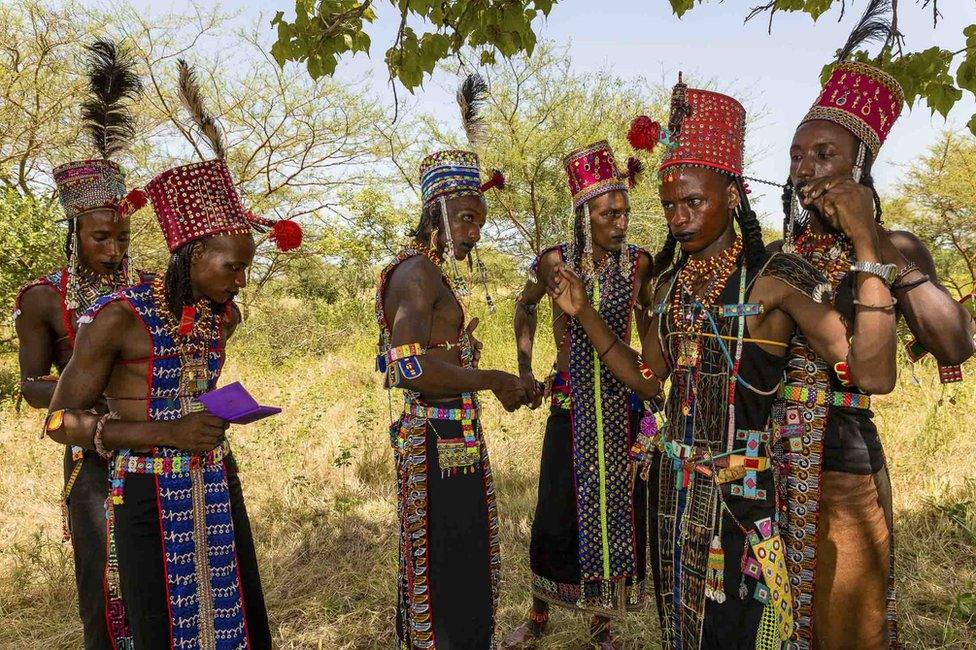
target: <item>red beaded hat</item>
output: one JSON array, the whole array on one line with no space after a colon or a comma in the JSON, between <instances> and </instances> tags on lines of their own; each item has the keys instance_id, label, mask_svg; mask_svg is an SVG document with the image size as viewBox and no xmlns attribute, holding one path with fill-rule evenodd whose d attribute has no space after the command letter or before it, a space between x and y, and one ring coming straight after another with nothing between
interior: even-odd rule
<instances>
[{"instance_id":1,"label":"red beaded hat","mask_svg":"<svg viewBox=\"0 0 976 650\"><path fill-rule=\"evenodd\" d=\"M888 74L877 68L860 62L842 62L835 67L816 102L800 124L814 120L827 120L845 127L863 142L876 157L905 103L903 90L898 82Z\"/></svg>"},{"instance_id":2,"label":"red beaded hat","mask_svg":"<svg viewBox=\"0 0 976 650\"><path fill-rule=\"evenodd\" d=\"M668 132L672 145L665 151L660 168L660 173L677 166L698 166L711 168L738 176L743 173L743 157L745 126L745 110L739 102L730 96L707 90L689 88L679 81L672 92L671 111Z\"/></svg>"},{"instance_id":3,"label":"red beaded hat","mask_svg":"<svg viewBox=\"0 0 976 650\"><path fill-rule=\"evenodd\" d=\"M636 174L640 172L640 166L635 158L628 159L627 172L618 171L612 150L608 142L603 140L571 152L564 159L564 166L566 171L574 209L577 209L586 202L598 196L613 191L626 191L636 185Z\"/></svg>"},{"instance_id":4,"label":"red beaded hat","mask_svg":"<svg viewBox=\"0 0 976 650\"><path fill-rule=\"evenodd\" d=\"M270 238L282 252L298 247L302 240L302 230L298 224L289 220L275 221L257 217L245 209L226 163L223 138L216 121L204 108L199 87L193 71L185 61L179 60L179 95L205 140L209 143L217 157L211 160L175 167L160 173L145 186L144 193L150 200L170 251L174 252L185 244L208 236L247 234L254 228L263 232L267 227L271 229Z\"/></svg>"},{"instance_id":5,"label":"red beaded hat","mask_svg":"<svg viewBox=\"0 0 976 650\"><path fill-rule=\"evenodd\" d=\"M161 227L169 249L172 252L189 242L212 235L246 234L251 232L251 224L226 164L221 158L172 168L161 173L146 184L145 189Z\"/></svg>"}]
</instances>

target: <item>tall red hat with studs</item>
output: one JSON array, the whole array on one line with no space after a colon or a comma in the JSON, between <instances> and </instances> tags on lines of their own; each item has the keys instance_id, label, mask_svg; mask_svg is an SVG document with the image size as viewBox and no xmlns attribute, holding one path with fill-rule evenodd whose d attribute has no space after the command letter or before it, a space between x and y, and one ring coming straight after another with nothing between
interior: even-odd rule
<instances>
[{"instance_id":1,"label":"tall red hat with studs","mask_svg":"<svg viewBox=\"0 0 976 650\"><path fill-rule=\"evenodd\" d=\"M667 127L663 127L646 116L640 116L632 122L628 137L633 148L651 151L659 142L666 146L659 171L662 175L670 169L683 166L695 166L709 168L739 176L743 173L743 163L745 124L745 110L739 102L728 95L703 89L690 88L682 82L680 74L672 93L670 115Z\"/></svg>"},{"instance_id":2,"label":"tall red hat with studs","mask_svg":"<svg viewBox=\"0 0 976 650\"><path fill-rule=\"evenodd\" d=\"M179 63L179 79L180 95L202 135L210 145L217 157L211 160L175 167L160 173L145 186L144 192L151 202L171 253L190 242L209 236L241 234L250 233L252 229L260 231L272 230L269 238L283 251L294 249L302 243L302 230L296 222L288 220L277 221L258 217L245 209L226 162L223 137L215 119L204 109L199 88L192 69L182 59Z\"/></svg>"},{"instance_id":3,"label":"tall red hat with studs","mask_svg":"<svg viewBox=\"0 0 976 650\"><path fill-rule=\"evenodd\" d=\"M820 95L801 123L816 120L827 120L845 127L863 142L876 157L892 126L900 115L905 102L904 93L899 83L890 75L879 69L864 63L847 61L839 64L834 68Z\"/></svg>"}]
</instances>

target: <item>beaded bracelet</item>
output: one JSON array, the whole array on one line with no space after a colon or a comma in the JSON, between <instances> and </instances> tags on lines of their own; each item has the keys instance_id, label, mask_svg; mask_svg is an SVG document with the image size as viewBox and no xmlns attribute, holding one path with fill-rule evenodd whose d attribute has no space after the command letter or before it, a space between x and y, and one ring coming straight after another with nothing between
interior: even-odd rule
<instances>
[{"instance_id":1,"label":"beaded bracelet","mask_svg":"<svg viewBox=\"0 0 976 650\"><path fill-rule=\"evenodd\" d=\"M104 448L102 436L105 424L108 420L114 418L114 413L110 412L101 416L97 421L94 427L92 440L94 449L102 459L108 460L112 458L113 452Z\"/></svg>"}]
</instances>

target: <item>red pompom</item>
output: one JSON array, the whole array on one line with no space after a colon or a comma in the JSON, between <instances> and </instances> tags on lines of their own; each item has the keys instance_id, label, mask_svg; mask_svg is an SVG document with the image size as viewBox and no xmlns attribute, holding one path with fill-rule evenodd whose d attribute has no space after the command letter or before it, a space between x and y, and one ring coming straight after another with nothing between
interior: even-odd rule
<instances>
[{"instance_id":1,"label":"red pompom","mask_svg":"<svg viewBox=\"0 0 976 650\"><path fill-rule=\"evenodd\" d=\"M119 202L118 211L121 217L128 217L144 207L147 203L148 198L146 193L141 188L134 188Z\"/></svg>"},{"instance_id":2,"label":"red pompom","mask_svg":"<svg viewBox=\"0 0 976 650\"><path fill-rule=\"evenodd\" d=\"M293 250L301 245L303 237L303 231L299 224L291 220L283 220L276 222L273 226L269 239L274 242L279 250L284 251Z\"/></svg>"},{"instance_id":3,"label":"red pompom","mask_svg":"<svg viewBox=\"0 0 976 650\"><path fill-rule=\"evenodd\" d=\"M639 116L632 121L627 136L630 145L637 150L652 151L659 140L661 132L661 127L657 122L646 116Z\"/></svg>"}]
</instances>

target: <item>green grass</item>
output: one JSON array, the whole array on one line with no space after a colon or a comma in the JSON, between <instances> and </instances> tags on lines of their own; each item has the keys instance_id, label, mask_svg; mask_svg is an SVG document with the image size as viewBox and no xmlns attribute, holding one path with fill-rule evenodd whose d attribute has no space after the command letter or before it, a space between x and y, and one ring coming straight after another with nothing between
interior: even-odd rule
<instances>
[{"instance_id":1,"label":"green grass","mask_svg":"<svg viewBox=\"0 0 976 650\"><path fill-rule=\"evenodd\" d=\"M372 368L375 337L369 303L343 306L344 314L324 310L312 318L292 303L252 315L232 347L224 381L241 380L265 403L284 406L284 415L230 432L240 464L277 648L382 648L391 647L397 526L394 507L394 480L388 440L389 400ZM976 409L976 385L972 382L942 388L930 362L918 367L919 386L913 386L906 368L895 394L876 399L879 423L891 465L895 494L900 625L907 648L976 648L976 483L973 472L976 448L972 419ZM58 497L61 486L61 449L49 440L38 441L42 415L25 407L19 414L9 398L0 408L0 648L79 648L82 631L77 617L70 547L60 541ZM496 478L502 527L503 576L499 632L503 634L521 619L529 603L527 551L546 411L507 413L488 395L484 420ZM515 368L510 299L492 317L482 313L478 332L486 344L482 365ZM618 629L627 648L656 647L658 635L653 604ZM557 611L545 648L579 648L587 627L584 618ZM536 369L541 377L552 358L553 346L540 322ZM14 360L9 354L0 364L0 386L11 385ZM331 317L328 327L317 319Z\"/></svg>"}]
</instances>

